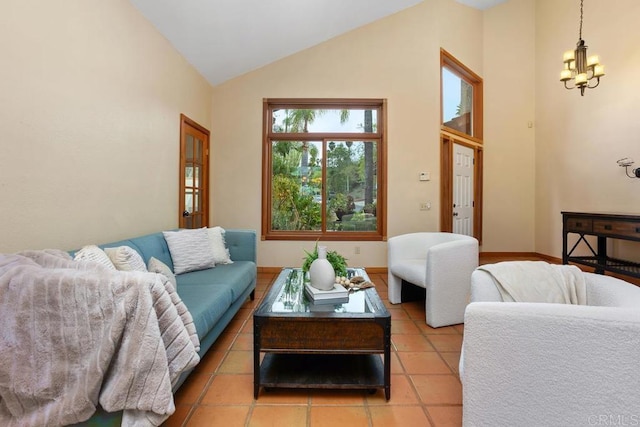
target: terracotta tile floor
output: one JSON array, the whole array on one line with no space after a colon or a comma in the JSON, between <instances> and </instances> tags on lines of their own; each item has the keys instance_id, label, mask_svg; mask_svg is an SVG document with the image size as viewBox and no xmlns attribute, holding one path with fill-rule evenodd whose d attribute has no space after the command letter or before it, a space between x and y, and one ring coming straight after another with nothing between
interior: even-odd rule
<instances>
[{"instance_id":1,"label":"terracotta tile floor","mask_svg":"<svg viewBox=\"0 0 640 427\"><path fill-rule=\"evenodd\" d=\"M392 316L391 400L386 402L382 389L371 395L365 391L329 390L261 390L258 401L253 399L252 336L252 313L277 275L259 273L255 301L248 301L176 394L176 412L164 425L171 426L197 427L202 426L294 426L310 427L432 426L460 426L462 417L462 389L457 373L463 330L463 325L433 329L425 324L424 301L412 302L395 305L388 304L386 275L370 274L371 278Z\"/></svg>"}]
</instances>

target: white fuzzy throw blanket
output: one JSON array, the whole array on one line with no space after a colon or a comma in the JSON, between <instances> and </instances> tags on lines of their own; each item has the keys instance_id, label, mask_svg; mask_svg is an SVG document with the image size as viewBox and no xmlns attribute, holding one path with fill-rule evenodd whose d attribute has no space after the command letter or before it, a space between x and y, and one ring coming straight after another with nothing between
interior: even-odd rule
<instances>
[{"instance_id":1,"label":"white fuzzy throw blanket","mask_svg":"<svg viewBox=\"0 0 640 427\"><path fill-rule=\"evenodd\" d=\"M81 422L91 417L99 403L107 412L124 410L122 426L159 426L175 409L172 388L181 373L199 363L199 343L192 318L171 284L164 276L152 273L110 271L93 263L74 261L63 251L49 250L25 252L13 255L0 255L0 356L0 426L59 426Z\"/></svg>"},{"instance_id":2,"label":"white fuzzy throw blanket","mask_svg":"<svg viewBox=\"0 0 640 427\"><path fill-rule=\"evenodd\" d=\"M511 261L493 264L483 265L477 268L487 272L495 279L504 302L530 302L557 303L586 305L586 285L582 271L577 266L565 265L556 265L541 261Z\"/></svg>"}]
</instances>

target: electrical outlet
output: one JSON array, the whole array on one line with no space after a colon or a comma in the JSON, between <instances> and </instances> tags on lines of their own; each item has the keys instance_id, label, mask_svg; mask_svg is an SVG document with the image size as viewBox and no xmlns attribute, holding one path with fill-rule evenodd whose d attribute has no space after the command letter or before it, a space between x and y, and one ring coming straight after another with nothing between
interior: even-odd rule
<instances>
[{"instance_id":1,"label":"electrical outlet","mask_svg":"<svg viewBox=\"0 0 640 427\"><path fill-rule=\"evenodd\" d=\"M359 246L355 246L354 249L354 254L358 255L359 253L360 255L360 248Z\"/></svg>"}]
</instances>

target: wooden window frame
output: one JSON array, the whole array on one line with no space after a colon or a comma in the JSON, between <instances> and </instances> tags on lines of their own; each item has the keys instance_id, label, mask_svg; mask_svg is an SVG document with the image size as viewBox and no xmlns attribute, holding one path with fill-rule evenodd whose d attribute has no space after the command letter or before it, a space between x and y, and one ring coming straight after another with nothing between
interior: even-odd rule
<instances>
[{"instance_id":1,"label":"wooden window frame","mask_svg":"<svg viewBox=\"0 0 640 427\"><path fill-rule=\"evenodd\" d=\"M386 176L387 172L386 105L386 99L327 99L315 98L307 99L285 98L264 98L263 102L262 181L262 221L261 240L299 240L360 241L379 241L386 240L386 219L387 213L386 205L387 195ZM271 149L273 140L294 139L298 141L317 141L340 140L377 141L377 177L376 210L377 227L375 232L367 231L330 231L324 230L326 226L326 209L322 209L323 225L323 230L307 230L302 231L282 230L272 230L271 202L272 198L272 156ZM272 123L272 114L275 109L368 109L378 111L377 127L375 132L367 133L314 132L306 133L279 133L273 132ZM327 172L323 167L323 178ZM323 197L323 208L326 202Z\"/></svg>"},{"instance_id":2,"label":"wooden window frame","mask_svg":"<svg viewBox=\"0 0 640 427\"><path fill-rule=\"evenodd\" d=\"M465 66L465 65L444 49L440 49L440 67L441 71L440 76L441 80L440 89L440 121L442 129L461 137L466 138L476 143L482 144L483 138L483 82L482 78ZM442 86L442 68L447 67L452 72L472 86L473 90L472 117L473 135L469 135L452 128L445 126L443 122L443 116L442 105L443 101Z\"/></svg>"}]
</instances>

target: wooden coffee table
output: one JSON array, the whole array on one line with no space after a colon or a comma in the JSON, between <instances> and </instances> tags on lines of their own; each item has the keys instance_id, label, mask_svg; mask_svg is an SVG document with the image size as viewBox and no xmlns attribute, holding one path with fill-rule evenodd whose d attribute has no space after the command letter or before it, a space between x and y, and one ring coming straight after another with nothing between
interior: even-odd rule
<instances>
[{"instance_id":1,"label":"wooden coffee table","mask_svg":"<svg viewBox=\"0 0 640 427\"><path fill-rule=\"evenodd\" d=\"M390 352L391 318L374 287L350 293L349 303L334 305L319 305L310 303L304 292L304 276L300 269L284 268L253 315L254 333L254 398L258 398L260 387L271 388L365 389L373 391L378 388L384 388L386 400L390 400ZM359 275L369 280L364 269L349 269L350 276Z\"/></svg>"}]
</instances>

